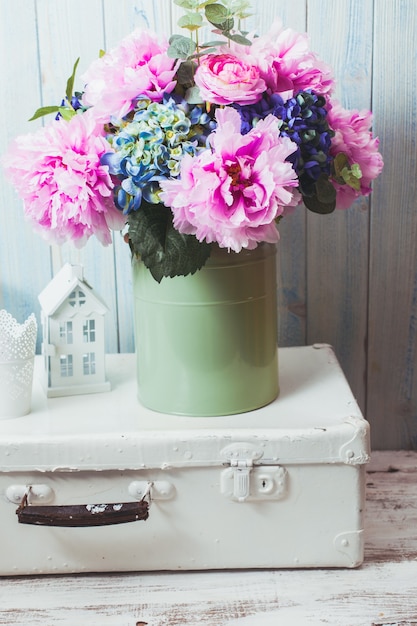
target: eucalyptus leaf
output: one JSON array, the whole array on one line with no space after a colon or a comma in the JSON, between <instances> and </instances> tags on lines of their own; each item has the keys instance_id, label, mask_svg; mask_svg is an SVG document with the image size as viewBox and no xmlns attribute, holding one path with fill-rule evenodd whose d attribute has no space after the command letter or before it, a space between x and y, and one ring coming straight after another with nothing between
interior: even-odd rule
<instances>
[{"instance_id":1,"label":"eucalyptus leaf","mask_svg":"<svg viewBox=\"0 0 417 626\"><path fill-rule=\"evenodd\" d=\"M220 23L210 22L210 23L218 29L223 35L227 32L230 32L234 27L234 20L233 18L229 18Z\"/></svg>"},{"instance_id":2,"label":"eucalyptus leaf","mask_svg":"<svg viewBox=\"0 0 417 626\"><path fill-rule=\"evenodd\" d=\"M203 51L197 54L194 54L189 58L193 59L197 59L201 57L208 55L206 54L211 54L216 52L216 48L212 47L214 48L207 48Z\"/></svg>"},{"instance_id":3,"label":"eucalyptus leaf","mask_svg":"<svg viewBox=\"0 0 417 626\"><path fill-rule=\"evenodd\" d=\"M250 0L224 0L224 4L228 7L235 17L241 20L249 17L252 15L251 10L251 4Z\"/></svg>"},{"instance_id":4,"label":"eucalyptus leaf","mask_svg":"<svg viewBox=\"0 0 417 626\"><path fill-rule=\"evenodd\" d=\"M229 11L227 9L224 5L217 3L213 3L215 4L210 4L205 7L205 15L207 20L211 23L216 25L221 23L228 19L230 15Z\"/></svg>"},{"instance_id":5,"label":"eucalyptus leaf","mask_svg":"<svg viewBox=\"0 0 417 626\"><path fill-rule=\"evenodd\" d=\"M231 31L234 26L234 20L227 8L220 4L217 3L208 5L205 9L205 15L207 20L214 26L222 31Z\"/></svg>"},{"instance_id":6,"label":"eucalyptus leaf","mask_svg":"<svg viewBox=\"0 0 417 626\"><path fill-rule=\"evenodd\" d=\"M58 112L60 108L60 107L55 105L53 106L47 106L38 108L33 115L28 121L32 121L49 114Z\"/></svg>"},{"instance_id":7,"label":"eucalyptus leaf","mask_svg":"<svg viewBox=\"0 0 417 626\"><path fill-rule=\"evenodd\" d=\"M231 33L227 31L223 31L224 36L238 44L243 45L249 46L252 45L252 41L248 39L242 35L238 33Z\"/></svg>"},{"instance_id":8,"label":"eucalyptus leaf","mask_svg":"<svg viewBox=\"0 0 417 626\"><path fill-rule=\"evenodd\" d=\"M208 48L214 48L225 44L225 41L223 40L214 40L212 41L201 43L199 47L202 49L206 50Z\"/></svg>"},{"instance_id":9,"label":"eucalyptus leaf","mask_svg":"<svg viewBox=\"0 0 417 626\"><path fill-rule=\"evenodd\" d=\"M174 0L174 4L183 8L187 10L192 10L197 8L199 3L199 0Z\"/></svg>"},{"instance_id":10,"label":"eucalyptus leaf","mask_svg":"<svg viewBox=\"0 0 417 626\"><path fill-rule=\"evenodd\" d=\"M177 275L185 276L189 274L193 274L203 266L210 255L211 246L205 243L201 243L192 235L182 235L174 227L172 221L172 212L162 204L154 205L143 202L140 209L130 214L128 220L130 245L133 253L140 256L143 262L157 282L161 281L163 277L173 277Z\"/></svg>"},{"instance_id":11,"label":"eucalyptus leaf","mask_svg":"<svg viewBox=\"0 0 417 626\"><path fill-rule=\"evenodd\" d=\"M197 86L193 86L188 89L187 90L185 94L185 99L187 103L192 104L203 104L204 102L199 89Z\"/></svg>"},{"instance_id":12,"label":"eucalyptus leaf","mask_svg":"<svg viewBox=\"0 0 417 626\"><path fill-rule=\"evenodd\" d=\"M76 61L73 67L72 75L68 78L66 88L66 97L70 103L73 92L76 71L80 60L80 56Z\"/></svg>"},{"instance_id":13,"label":"eucalyptus leaf","mask_svg":"<svg viewBox=\"0 0 417 626\"><path fill-rule=\"evenodd\" d=\"M187 14L181 17L178 21L178 27L185 28L192 31L199 29L203 23L203 19L201 13L191 13L187 12Z\"/></svg>"},{"instance_id":14,"label":"eucalyptus leaf","mask_svg":"<svg viewBox=\"0 0 417 626\"><path fill-rule=\"evenodd\" d=\"M194 53L196 49L196 45L189 37L185 37L181 35L175 35L170 38L167 53L170 58L186 59Z\"/></svg>"}]
</instances>

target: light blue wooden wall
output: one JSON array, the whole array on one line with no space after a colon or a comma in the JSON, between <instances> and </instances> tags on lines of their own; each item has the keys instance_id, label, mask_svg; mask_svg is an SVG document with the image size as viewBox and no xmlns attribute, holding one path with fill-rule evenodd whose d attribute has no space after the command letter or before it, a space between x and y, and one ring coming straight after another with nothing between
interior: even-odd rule
<instances>
[{"instance_id":1,"label":"light blue wooden wall","mask_svg":"<svg viewBox=\"0 0 417 626\"><path fill-rule=\"evenodd\" d=\"M300 210L281 223L279 290L280 346L325 342L333 345L355 394L372 427L373 448L417 448L417 271L416 142L417 132L416 53L417 13L414 0L255 0L256 14L247 25L265 33L275 15L281 17L285 25L310 34L312 48L335 69L339 98L347 108L373 108L375 133L379 136L386 166L370 200L361 200L348 211L322 217ZM14 136L34 130L42 121L26 122L36 108L60 102L75 59L81 55L79 76L101 49L109 49L136 26L149 27L164 35L170 33L181 11L167 0L0 0L0 60L2 93L0 100L0 155ZM39 314L37 296L64 260L84 263L86 276L111 307L107 320L107 351L133 351L132 306L129 253L120 236L115 237L114 245L106 249L92 241L80 253L69 247L51 248L33 232L23 220L20 202L0 171L0 305L22 322L32 310Z\"/></svg>"}]
</instances>

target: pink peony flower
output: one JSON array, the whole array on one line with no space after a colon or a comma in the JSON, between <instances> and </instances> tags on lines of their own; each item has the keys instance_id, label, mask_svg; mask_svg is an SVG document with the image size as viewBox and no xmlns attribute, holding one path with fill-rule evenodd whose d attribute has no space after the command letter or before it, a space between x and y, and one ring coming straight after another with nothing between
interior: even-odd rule
<instances>
[{"instance_id":1,"label":"pink peony flower","mask_svg":"<svg viewBox=\"0 0 417 626\"><path fill-rule=\"evenodd\" d=\"M251 63L248 55L240 58L230 53L208 55L201 60L194 77L195 83L199 87L202 98L209 102L222 105L234 103L243 105L256 103L261 97L266 88L265 82L260 76L259 68Z\"/></svg>"},{"instance_id":2,"label":"pink peony flower","mask_svg":"<svg viewBox=\"0 0 417 626\"><path fill-rule=\"evenodd\" d=\"M254 249L260 241L276 242L279 237L274 220L284 213L285 207L298 204L297 178L291 164L285 160L297 148L289 138L280 137L277 120L274 116L270 115L244 136L240 134L241 121L238 112L228 107L216 111L218 124L216 132L211 135L212 150L205 151L196 157L185 155L181 164L180 179L167 180L160 183L162 189L161 200L172 209L174 226L181 233L195 235L199 241L216 242L222 247L238 252L243 248Z\"/></svg>"},{"instance_id":3,"label":"pink peony flower","mask_svg":"<svg viewBox=\"0 0 417 626\"><path fill-rule=\"evenodd\" d=\"M55 120L47 126L40 128L37 132L16 138L4 160L5 171L24 201L25 216L46 239L61 244L70 238L80 248L91 235L95 235L105 245L111 243L110 229L119 229L123 227L125 220L121 213L115 208L112 198L113 183L108 172L108 167L100 164L100 158L102 154L109 151L109 146L102 134L102 129L88 112L76 115L68 122Z\"/></svg>"},{"instance_id":4,"label":"pink peony flower","mask_svg":"<svg viewBox=\"0 0 417 626\"><path fill-rule=\"evenodd\" d=\"M127 114L132 108L132 100L139 95L144 95L153 101L162 101L164 92L170 93L176 85L174 77L178 65L176 61L168 57L166 53L168 47L166 43L160 44L154 34L137 29L132 33L123 39L120 45L110 51L102 57L95 60L82 77L86 84L82 100L84 106L94 106L94 116L102 121L107 121L111 115L120 118Z\"/></svg>"},{"instance_id":5,"label":"pink peony flower","mask_svg":"<svg viewBox=\"0 0 417 626\"><path fill-rule=\"evenodd\" d=\"M284 29L280 20L276 20L267 34L254 39L251 49L251 53L259 67L261 71L261 75L271 93L282 93L284 98L290 98L299 91L310 89L317 94L324 95L330 93L334 86L331 69L310 50L308 37L289 28Z\"/></svg>"},{"instance_id":6,"label":"pink peony flower","mask_svg":"<svg viewBox=\"0 0 417 626\"><path fill-rule=\"evenodd\" d=\"M371 183L381 172L383 168L383 160L381 155L378 151L379 142L378 138L374 138L370 130L372 122L372 113L368 111L346 110L337 101L329 108L328 117L329 126L335 131L335 136L332 140L330 154L334 157L339 153L344 153L347 157L350 166L359 165L361 171L360 190L356 190L348 185L341 185L332 180L337 192L337 201L336 208L346 209L361 195L369 195L371 191Z\"/></svg>"}]
</instances>

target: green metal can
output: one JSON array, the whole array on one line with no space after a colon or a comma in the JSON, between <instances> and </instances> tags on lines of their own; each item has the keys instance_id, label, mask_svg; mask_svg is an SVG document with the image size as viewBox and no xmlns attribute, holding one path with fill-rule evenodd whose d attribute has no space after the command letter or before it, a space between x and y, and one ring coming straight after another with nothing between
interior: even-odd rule
<instances>
[{"instance_id":1,"label":"green metal can","mask_svg":"<svg viewBox=\"0 0 417 626\"><path fill-rule=\"evenodd\" d=\"M276 245L262 243L254 250L246 250L236 253L213 246L212 254L204 267L193 275L162 279L161 283L156 282L141 261L133 260L133 278L137 366L138 398L143 405L158 412L199 417L227 415L247 412L269 404L279 393L278 374L276 268Z\"/></svg>"}]
</instances>

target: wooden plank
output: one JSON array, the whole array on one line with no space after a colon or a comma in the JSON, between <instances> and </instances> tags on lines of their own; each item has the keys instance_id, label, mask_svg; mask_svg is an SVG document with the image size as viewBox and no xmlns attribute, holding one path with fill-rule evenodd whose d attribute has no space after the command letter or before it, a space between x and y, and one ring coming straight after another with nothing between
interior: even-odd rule
<instances>
[{"instance_id":1,"label":"wooden plank","mask_svg":"<svg viewBox=\"0 0 417 626\"><path fill-rule=\"evenodd\" d=\"M40 76L36 61L38 54L34 3L23 0L16 0L16 2L3 2L1 8L0 33L0 64L2 75L3 94L0 100L0 113L2 121L0 128L0 156L4 157L9 145L16 136L28 133L39 127L39 122L29 123L28 120L39 105L40 93ZM5 177L3 167L0 165L0 308L5 308L21 323L33 312L38 313L37 296L50 276L49 251L44 242L34 234L23 216L23 204ZM38 350L40 345L40 331L38 332ZM18 23L18 35L16 35L16 23ZM37 317L40 326L39 314Z\"/></svg>"},{"instance_id":2,"label":"wooden plank","mask_svg":"<svg viewBox=\"0 0 417 626\"><path fill-rule=\"evenodd\" d=\"M415 177L417 162L415 142L417 124L416 83L409 78L417 73L417 58L415 52L415 34L417 30L417 15L414 2L393 1L379 3L375 18L374 63L374 89L373 106L375 113L375 123L385 161L383 176L375 186L372 202L370 267L369 319L368 415L373 425L373 445L377 448L417 448L417 231ZM386 84L395 99L387 97Z\"/></svg>"},{"instance_id":3,"label":"wooden plank","mask_svg":"<svg viewBox=\"0 0 417 626\"><path fill-rule=\"evenodd\" d=\"M108 0L103 4L105 29L105 49L109 50L118 45L120 41L136 29L149 29L155 32L161 37L170 31L171 17L171 2L165 2L166 8L162 11L158 11L158 6L154 0L134 0L120 4L119 0ZM115 233L113 240L113 245L115 276L115 284L117 299L115 304L118 326L118 352L133 352L135 348L134 339L133 316L133 299L130 258L130 252L127 245L119 234Z\"/></svg>"},{"instance_id":4,"label":"wooden plank","mask_svg":"<svg viewBox=\"0 0 417 626\"><path fill-rule=\"evenodd\" d=\"M372 481L372 491L368 488L366 561L361 568L353 570L338 569L239 571L90 575L2 578L1 585L0 625L17 626L55 624L59 626L133 626L144 623L150 626L180 626L202 624L209 626L275 626L282 623L288 626L331 624L335 626L414 626L417 622L417 538L414 531L417 508L416 478L417 453L380 452L374 454L368 469L368 483ZM374 548L379 544L382 551L388 534L390 538L386 558Z\"/></svg>"},{"instance_id":5,"label":"wooden plank","mask_svg":"<svg viewBox=\"0 0 417 626\"><path fill-rule=\"evenodd\" d=\"M71 72L75 60L80 56L80 61L74 89L82 90L83 85L81 79L82 74L93 60L98 57L99 50L104 48L104 38L102 4L100 0L91 0L87 4L81 0L62 0L59 4L48 0L37 0L37 18L39 38L39 56L42 75L42 93L43 105L58 104L65 92L66 81ZM71 243L52 249L52 270L55 274L64 262L83 264L86 279L102 297L108 306L109 311L105 318L106 328L106 350L111 353L118 350L118 334L116 308L117 295L115 285L114 255L112 246L105 248L93 237L84 248L78 249ZM96 25L92 30L91 24Z\"/></svg>"},{"instance_id":6,"label":"wooden plank","mask_svg":"<svg viewBox=\"0 0 417 626\"><path fill-rule=\"evenodd\" d=\"M161 36L169 34L171 30L172 16L172 4L171 0L131 0L122 3L118 0L106 0L103 7L104 11L105 34L106 38L106 51L119 44L121 40L137 28L150 30Z\"/></svg>"},{"instance_id":7,"label":"wooden plank","mask_svg":"<svg viewBox=\"0 0 417 626\"><path fill-rule=\"evenodd\" d=\"M347 212L321 219L298 210L281 224L279 292L280 320L280 345L296 345L320 340L333 344L361 407L365 408L365 379L368 385L367 415L372 425L373 448L417 447L416 332L417 305L415 184L416 158L414 139L416 132L415 84L408 78L415 75L414 35L417 17L413 1L329 0L259 0L253 3L256 15L247 24L264 34L275 15L297 30L309 30L313 49L336 69L340 95L347 107L368 107L372 88L375 133L379 135L386 165L382 177L375 183L370 215L366 200ZM75 58L81 53L80 73L100 49L114 45L136 26L148 25L160 33L169 33L181 10L169 0L73 0L19 0L3 1L0 25L0 51L3 91L0 107L4 123L0 129L0 153L4 153L11 138L34 129L42 122L27 123L28 116L40 105L59 101ZM22 219L22 205L0 171L0 303L22 322L31 311L38 312L37 296L61 260L85 261L87 276L110 306L107 350L133 350L132 306L129 256L121 239L117 235L115 247L106 250L93 242L80 254L67 246L60 252L47 246ZM369 302L369 321L365 318Z\"/></svg>"},{"instance_id":8,"label":"wooden plank","mask_svg":"<svg viewBox=\"0 0 417 626\"><path fill-rule=\"evenodd\" d=\"M211 626L275 626L280 623L290 626L329 624L333 626L355 626L415 624L417 620L415 597L417 590L417 566L415 562L406 562L368 567L352 571L331 570L256 572L205 572L172 574L85 576L41 579L36 577L32 578L4 579L2 583L4 598L0 612L0 623L9 626L43 626L50 623L59 626L132 626L143 621L150 626L193 626L200 624Z\"/></svg>"},{"instance_id":9,"label":"wooden plank","mask_svg":"<svg viewBox=\"0 0 417 626\"><path fill-rule=\"evenodd\" d=\"M277 248L278 254L278 319L279 329L278 335L280 347L306 345L306 212L303 205L279 223L280 241ZM249 21L249 27L262 35L268 32L274 20L280 19L284 28L289 28L304 34L307 28L307 4L305 0L296 0L290 3L283 0L272 3L268 0L263 0L256 3L253 17Z\"/></svg>"},{"instance_id":10,"label":"wooden plank","mask_svg":"<svg viewBox=\"0 0 417 626\"><path fill-rule=\"evenodd\" d=\"M417 559L417 454L410 452L378 452L372 454L372 459L368 468L367 481L367 514L366 537L366 560L373 562L394 562L406 559Z\"/></svg>"},{"instance_id":11,"label":"wooden plank","mask_svg":"<svg viewBox=\"0 0 417 626\"><path fill-rule=\"evenodd\" d=\"M350 384L361 408L365 410L366 343L367 329L367 278L369 219L367 200L361 199L346 211L337 211L328 217L309 213L307 231L307 343L323 341L333 345ZM329 0L309 0L309 19L308 26L313 48L321 58L333 67L338 84L338 96L345 108L370 108L371 96L371 55L370 44L372 40L373 8L372 0L365 0L333 2ZM327 29L323 38L323 24L332 24Z\"/></svg>"}]
</instances>

